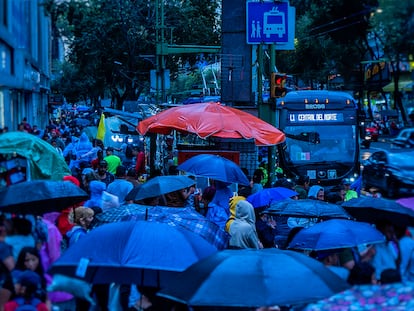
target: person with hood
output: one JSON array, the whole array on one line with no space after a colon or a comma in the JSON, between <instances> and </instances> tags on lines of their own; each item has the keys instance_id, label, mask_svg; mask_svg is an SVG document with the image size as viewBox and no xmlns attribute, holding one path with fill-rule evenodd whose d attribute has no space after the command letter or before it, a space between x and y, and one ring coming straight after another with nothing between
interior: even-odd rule
<instances>
[{"instance_id":1,"label":"person with hood","mask_svg":"<svg viewBox=\"0 0 414 311\"><path fill-rule=\"evenodd\" d=\"M213 186L209 186L204 189L202 196L203 208L206 213L205 217L210 221L216 224L223 230L225 230L225 226L228 218L228 212L222 207L211 202L216 192L216 190Z\"/></svg>"},{"instance_id":2,"label":"person with hood","mask_svg":"<svg viewBox=\"0 0 414 311\"><path fill-rule=\"evenodd\" d=\"M308 195L308 199L312 199L317 200L324 201L324 188L320 186L316 185L313 185L309 190Z\"/></svg>"},{"instance_id":3,"label":"person with hood","mask_svg":"<svg viewBox=\"0 0 414 311\"><path fill-rule=\"evenodd\" d=\"M91 142L89 140L88 136L84 133L82 133L78 141L74 146L71 152L72 152L72 157L73 157L69 164L69 168L73 171L74 169L75 171L80 169L80 164L81 162L85 162L89 165L91 164L92 158L86 155L88 155L89 151L91 151L93 147Z\"/></svg>"},{"instance_id":4,"label":"person with hood","mask_svg":"<svg viewBox=\"0 0 414 311\"><path fill-rule=\"evenodd\" d=\"M75 243L81 238L87 234L90 225L94 217L94 213L93 209L84 206L80 206L75 209L73 213L73 221L75 225L71 230L67 232L67 236L69 240L69 247Z\"/></svg>"},{"instance_id":5,"label":"person with hood","mask_svg":"<svg viewBox=\"0 0 414 311\"><path fill-rule=\"evenodd\" d=\"M83 205L83 206L88 207L92 209L97 213L102 211L103 204L103 200L102 197L103 193L107 188L106 184L103 182L95 180L92 180L89 184L90 195L90 199L86 201Z\"/></svg>"},{"instance_id":6,"label":"person with hood","mask_svg":"<svg viewBox=\"0 0 414 311\"><path fill-rule=\"evenodd\" d=\"M229 229L230 239L229 244L229 248L236 249L240 249L251 248L256 249L263 248L259 240L255 224L256 222L254 209L252 205L248 201L244 200L240 200L236 205L235 210L235 219L231 224Z\"/></svg>"},{"instance_id":7,"label":"person with hood","mask_svg":"<svg viewBox=\"0 0 414 311\"><path fill-rule=\"evenodd\" d=\"M229 199L229 207L230 215L226 222L225 227L225 231L229 233L230 231L230 227L234 220L235 220L236 210L236 206L238 202L242 200L246 200L246 197L242 196L234 196Z\"/></svg>"},{"instance_id":8,"label":"person with hood","mask_svg":"<svg viewBox=\"0 0 414 311\"><path fill-rule=\"evenodd\" d=\"M228 218L230 215L229 202L230 198L232 198L234 194L230 188L231 183L221 182L223 181L214 180L213 184L216 190L215 194L211 202L213 204L215 204L221 207L226 213Z\"/></svg>"}]
</instances>

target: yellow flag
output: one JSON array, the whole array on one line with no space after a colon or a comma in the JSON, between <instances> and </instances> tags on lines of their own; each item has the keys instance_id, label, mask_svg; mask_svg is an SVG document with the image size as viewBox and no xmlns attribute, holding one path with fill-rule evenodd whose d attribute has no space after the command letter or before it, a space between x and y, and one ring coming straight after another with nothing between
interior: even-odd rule
<instances>
[{"instance_id":1,"label":"yellow flag","mask_svg":"<svg viewBox=\"0 0 414 311\"><path fill-rule=\"evenodd\" d=\"M105 125L105 117L104 113L102 113L100 119L98 127L97 136L96 134L96 139L98 139L102 141L104 141L105 134L106 130Z\"/></svg>"}]
</instances>

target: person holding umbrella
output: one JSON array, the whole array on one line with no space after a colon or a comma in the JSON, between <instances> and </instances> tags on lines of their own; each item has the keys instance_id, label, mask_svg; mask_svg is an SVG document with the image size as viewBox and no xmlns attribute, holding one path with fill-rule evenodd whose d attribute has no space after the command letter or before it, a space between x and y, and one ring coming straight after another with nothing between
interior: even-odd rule
<instances>
[{"instance_id":1,"label":"person holding umbrella","mask_svg":"<svg viewBox=\"0 0 414 311\"><path fill-rule=\"evenodd\" d=\"M382 243L375 244L375 254L371 260L370 259L370 263L375 269L375 275L377 280L380 280L382 271L386 269L399 269L401 259L401 255L399 243L396 236L394 229L394 225L390 222L386 220L376 221L376 228L385 235L386 241Z\"/></svg>"},{"instance_id":2,"label":"person holding umbrella","mask_svg":"<svg viewBox=\"0 0 414 311\"><path fill-rule=\"evenodd\" d=\"M395 231L396 233L396 237L398 238L401 255L400 272L401 277L404 282L414 282L414 240L411 236L407 234L407 226L398 226Z\"/></svg>"}]
</instances>

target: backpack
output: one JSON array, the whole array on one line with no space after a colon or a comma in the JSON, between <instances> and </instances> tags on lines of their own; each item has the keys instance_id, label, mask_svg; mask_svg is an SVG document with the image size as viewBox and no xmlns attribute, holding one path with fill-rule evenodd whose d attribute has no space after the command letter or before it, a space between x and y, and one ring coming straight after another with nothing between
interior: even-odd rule
<instances>
[{"instance_id":1,"label":"backpack","mask_svg":"<svg viewBox=\"0 0 414 311\"><path fill-rule=\"evenodd\" d=\"M37 307L41 302L42 301L37 298L31 298L30 301L26 300L22 297L17 297L19 298L15 298L14 300L18 305L15 311L37 311Z\"/></svg>"},{"instance_id":2,"label":"backpack","mask_svg":"<svg viewBox=\"0 0 414 311\"><path fill-rule=\"evenodd\" d=\"M125 153L126 158L130 159L133 158L133 147L129 144L126 146Z\"/></svg>"}]
</instances>

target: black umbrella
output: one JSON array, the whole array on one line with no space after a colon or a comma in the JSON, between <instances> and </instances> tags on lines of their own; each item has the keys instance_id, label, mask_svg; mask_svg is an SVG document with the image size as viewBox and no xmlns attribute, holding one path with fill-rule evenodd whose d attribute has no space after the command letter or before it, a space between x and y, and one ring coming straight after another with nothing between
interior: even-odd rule
<instances>
[{"instance_id":1,"label":"black umbrella","mask_svg":"<svg viewBox=\"0 0 414 311\"><path fill-rule=\"evenodd\" d=\"M381 198L365 197L358 197L342 203L342 207L350 214L358 220L361 221L372 223L383 220L388 220L398 225L414 226L414 210L413 210L402 205L393 200Z\"/></svg>"},{"instance_id":2,"label":"black umbrella","mask_svg":"<svg viewBox=\"0 0 414 311\"><path fill-rule=\"evenodd\" d=\"M339 205L330 203L318 200L308 199L294 200L290 199L286 199L286 200L275 202L271 204L269 208L264 211L264 213L279 216L285 216L303 218L310 218L327 219L338 218L349 219L352 217Z\"/></svg>"},{"instance_id":3,"label":"black umbrella","mask_svg":"<svg viewBox=\"0 0 414 311\"><path fill-rule=\"evenodd\" d=\"M15 184L4 188L0 192L0 212L23 214L42 215L49 212L63 210L63 209L80 202L87 200L89 197L86 192L69 181L35 180Z\"/></svg>"},{"instance_id":4,"label":"black umbrella","mask_svg":"<svg viewBox=\"0 0 414 311\"><path fill-rule=\"evenodd\" d=\"M185 189L195 184L195 181L187 176L181 175L169 175L167 176L158 176L150 179L146 182L141 185L137 186L128 193L125 200L141 200L147 198L155 197L178 190Z\"/></svg>"}]
</instances>

